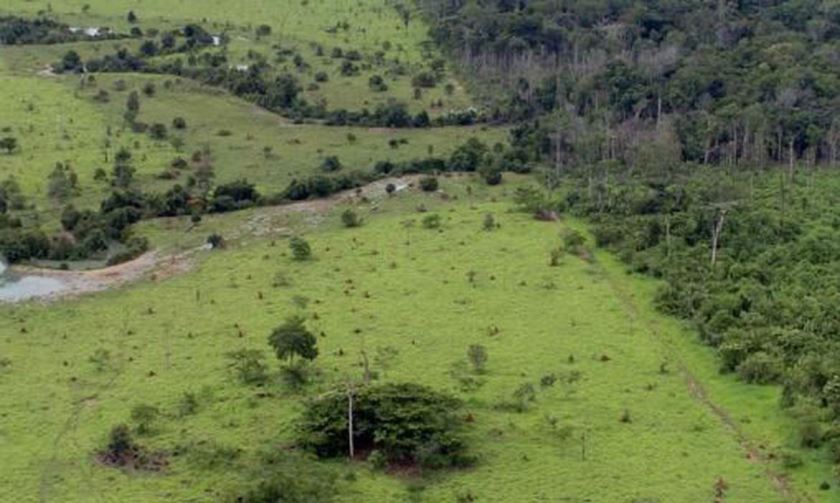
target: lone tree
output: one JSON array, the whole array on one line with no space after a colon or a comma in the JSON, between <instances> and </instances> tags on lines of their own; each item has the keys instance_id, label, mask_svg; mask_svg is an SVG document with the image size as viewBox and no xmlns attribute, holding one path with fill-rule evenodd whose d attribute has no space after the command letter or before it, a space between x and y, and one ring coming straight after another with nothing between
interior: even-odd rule
<instances>
[{"instance_id":1,"label":"lone tree","mask_svg":"<svg viewBox=\"0 0 840 503\"><path fill-rule=\"evenodd\" d=\"M18 140L14 137L5 137L0 140L0 148L6 150L8 154L12 154L18 147Z\"/></svg>"},{"instance_id":2,"label":"lone tree","mask_svg":"<svg viewBox=\"0 0 840 503\"><path fill-rule=\"evenodd\" d=\"M274 349L278 359L286 360L291 364L296 356L305 360L313 361L318 355L317 338L305 326L305 319L300 316L294 316L289 318L281 325L272 331L268 339L269 344Z\"/></svg>"}]
</instances>

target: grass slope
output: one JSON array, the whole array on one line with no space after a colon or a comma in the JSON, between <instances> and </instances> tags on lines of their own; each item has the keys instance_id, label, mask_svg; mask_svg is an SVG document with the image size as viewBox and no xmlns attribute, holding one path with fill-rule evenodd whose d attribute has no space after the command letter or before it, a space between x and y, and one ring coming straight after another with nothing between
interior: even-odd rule
<instances>
[{"instance_id":1,"label":"grass slope","mask_svg":"<svg viewBox=\"0 0 840 503\"><path fill-rule=\"evenodd\" d=\"M130 9L139 16L138 27L145 29L177 29L188 23L200 23L213 33L226 33L230 39L227 54L230 65L253 63L247 56L250 51L262 54L279 69L295 73L305 88L314 81L315 73L326 72L331 80L318 84L319 89L306 89L305 96L311 102L325 102L330 109L344 108L357 110L366 107L370 109L393 98L406 102L414 113L425 108L432 114L469 107L471 101L463 85L457 81L452 71L433 88L423 90L421 98L415 100L411 77L428 68L432 59L441 58L440 52L428 44L427 30L418 13L411 12L407 25L394 7L378 0L347 1L339 0L315 0L304 2L287 2L281 8L272 0L248 1L235 6L224 0L205 2L133 1L53 2L51 10L45 11L44 6L25 1L12 0L0 9L0 13L34 16L44 13L72 26L107 26L126 34L132 26L125 18ZM129 39L119 41L89 42L42 47L13 47L0 50L15 72L32 72L56 61L71 48L86 58L114 52L114 47L125 47L136 50L140 42ZM338 69L340 60L330 57L334 48L359 51L363 58L357 75L341 76ZM299 69L290 62L277 62L274 57L278 47L293 50L302 56L307 66ZM367 84L372 75L383 76L389 88L387 92L373 92ZM260 37L255 36L255 28L263 23L272 27L272 35ZM446 84L452 84L452 93L446 92ZM315 50L317 46L322 47L322 55ZM375 60L376 53L381 53L381 60ZM439 101L443 106L431 106Z\"/></svg>"},{"instance_id":2,"label":"grass slope","mask_svg":"<svg viewBox=\"0 0 840 503\"><path fill-rule=\"evenodd\" d=\"M212 146L216 184L245 178L256 184L263 194L281 192L292 179L320 173L320 164L326 156L337 155L347 170L369 171L379 160L403 161L432 155L445 156L473 135L491 145L505 138L506 128L464 127L395 130L371 128L297 125L220 91L185 80L150 75L108 74L98 76L97 81L80 89L76 77L48 78L42 77L0 76L0 104L8 113L0 119L0 128L10 128L8 133L18 138L21 149L10 155L0 152L0 177L12 176L21 184L24 195L36 204L46 221L62 206L47 198L47 177L57 162L68 163L79 176L80 194L70 200L78 207L95 207L110 191L109 183L93 180L97 167L110 172L113 157L118 148L125 147L132 151L138 186L144 190L162 192L175 183L185 184L188 170L177 180L162 180L157 178L177 156L189 159L191 153L208 145ZM155 140L126 128L122 115L130 91L139 91L146 82L156 83L155 97L141 96L141 111L139 119L150 124L158 122L167 125L171 137L180 137L184 144L177 149L167 140ZM101 88L109 92L111 102L103 104L92 99ZM189 126L182 132L170 127L175 117L183 117ZM116 80L125 82L125 90L119 92L113 87ZM388 143L392 140L405 140L395 148ZM264 147L272 148L267 156Z\"/></svg>"},{"instance_id":3,"label":"grass slope","mask_svg":"<svg viewBox=\"0 0 840 503\"><path fill-rule=\"evenodd\" d=\"M657 318L657 332L639 318L653 315L621 290L646 292L646 282L627 276L614 264L566 256L559 267L548 267L548 251L559 244L562 225L538 222L510 211L502 188L470 197L459 184L445 183L444 188L459 199L446 201L436 196L406 194L378 205L361 229L340 229L336 213L320 223L296 214L282 232L305 231L317 258L304 264L291 261L283 241L245 239L245 246L207 255L194 272L158 284L150 283L49 306L29 305L2 308L0 353L12 362L0 374L0 412L3 416L0 488L18 502L35 498L83 502L93 494L106 501L199 501L223 497L240 484L258 446L290 442L301 398L274 382L261 391L238 384L225 367L224 353L241 347L266 349L266 334L288 314L307 312L310 327L321 333L320 381L307 392L312 394L348 374L359 375L359 350L374 354L374 367L385 381L418 381L461 395L475 419L469 438L481 461L474 469L437 476L426 482L370 472L363 464L337 466L355 474L355 482L343 482L342 499L349 501L392 501L411 496L426 501L444 501L470 494L482 501L710 501L718 476L729 483L726 501L783 501L759 463L750 461L732 431L689 390L674 357L705 350L665 345L662 338L683 338L679 325ZM137 403L153 403L168 415L144 442L165 450L188 446L163 475L128 474L95 465L92 455L111 425L128 420L130 408ZM491 356L479 390L464 391L457 380L468 344L484 344ZM245 450L231 468L201 467L190 452L203 442ZM523 414L497 408L524 382L536 386L537 398ZM444 217L441 231L423 229L413 208L420 203ZM175 418L178 399L188 390L201 396L197 415ZM88 358L99 348L112 353L109 369L98 372ZM489 233L480 227L485 214L493 213L502 227ZM272 288L275 273L288 275L292 286ZM558 381L552 386L539 386L540 377L554 373ZM664 361L673 371L659 373ZM626 410L632 421L619 421Z\"/></svg>"}]
</instances>

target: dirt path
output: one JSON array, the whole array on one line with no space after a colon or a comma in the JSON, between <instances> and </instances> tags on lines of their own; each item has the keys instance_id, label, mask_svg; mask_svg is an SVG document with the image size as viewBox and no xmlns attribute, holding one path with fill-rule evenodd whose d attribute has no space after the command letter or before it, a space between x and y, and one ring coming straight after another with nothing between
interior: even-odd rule
<instances>
[{"instance_id":1,"label":"dirt path","mask_svg":"<svg viewBox=\"0 0 840 503\"><path fill-rule=\"evenodd\" d=\"M189 271L200 253L209 248L202 246L175 254L165 254L155 250L145 253L130 261L101 269L82 271L66 271L25 266L13 266L10 271L19 276L32 276L58 279L63 288L30 298L47 302L115 288L146 278L158 281ZM393 183L397 193L411 188L421 175L409 175L378 180L360 188L340 192L325 198L302 201L284 205L260 208L241 226L236 234L229 236L229 241L249 236L260 237L283 231L271 224L277 216L298 212L311 214L308 224L317 225L331 209L338 205L356 201L367 200L376 207L376 202L387 197L386 186Z\"/></svg>"},{"instance_id":2,"label":"dirt path","mask_svg":"<svg viewBox=\"0 0 840 503\"><path fill-rule=\"evenodd\" d=\"M661 330L657 322L645 316L640 315L638 307L632 296L616 278L600 264L598 264L611 289L622 304L623 308L635 323L639 322L649 336L663 348L670 363L674 364L677 370L683 379L691 396L709 410L733 435L745 453L745 457L751 462L761 464L766 476L777 491L786 501L795 502L809 502L814 501L809 496L797 493L791 486L784 475L776 472L771 465L771 461L765 453L755 445L726 409L713 401L709 396L701 381L696 377L682 359L680 355L680 350L674 346L672 342L660 334Z\"/></svg>"}]
</instances>

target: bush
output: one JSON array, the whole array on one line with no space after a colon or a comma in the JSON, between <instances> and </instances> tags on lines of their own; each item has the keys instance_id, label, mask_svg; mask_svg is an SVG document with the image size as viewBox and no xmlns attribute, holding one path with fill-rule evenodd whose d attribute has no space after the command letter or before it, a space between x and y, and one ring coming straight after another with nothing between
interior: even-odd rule
<instances>
[{"instance_id":1,"label":"bush","mask_svg":"<svg viewBox=\"0 0 840 503\"><path fill-rule=\"evenodd\" d=\"M425 177L421 179L419 183L422 191L429 192L433 192L437 191L439 187L439 183L437 177Z\"/></svg>"},{"instance_id":2,"label":"bush","mask_svg":"<svg viewBox=\"0 0 840 503\"><path fill-rule=\"evenodd\" d=\"M300 237L292 237L289 242L289 247L292 253L294 260L303 261L310 259L312 255L311 247L307 241Z\"/></svg>"},{"instance_id":3,"label":"bush","mask_svg":"<svg viewBox=\"0 0 840 503\"><path fill-rule=\"evenodd\" d=\"M267 379L267 372L268 368L264 361L264 354L262 351L250 349L242 349L227 353L227 357L230 361L229 367L233 369L237 377L242 383L250 385L261 385L265 383Z\"/></svg>"},{"instance_id":4,"label":"bush","mask_svg":"<svg viewBox=\"0 0 840 503\"><path fill-rule=\"evenodd\" d=\"M362 224L362 220L354 210L348 208L342 213L341 218L342 222L345 227L350 228L358 227Z\"/></svg>"},{"instance_id":5,"label":"bush","mask_svg":"<svg viewBox=\"0 0 840 503\"><path fill-rule=\"evenodd\" d=\"M109 434L109 439L105 450L98 453L98 459L106 465L125 468L147 470L158 470L166 466L166 459L160 454L152 455L134 441L130 428L123 423L112 428Z\"/></svg>"},{"instance_id":6,"label":"bush","mask_svg":"<svg viewBox=\"0 0 840 503\"><path fill-rule=\"evenodd\" d=\"M424 228L431 229L436 229L440 228L441 224L441 219L440 215L436 214L430 214L425 216L422 220L422 224Z\"/></svg>"},{"instance_id":7,"label":"bush","mask_svg":"<svg viewBox=\"0 0 840 503\"><path fill-rule=\"evenodd\" d=\"M566 249L574 251L585 243L585 238L581 233L574 229L564 229L561 235L564 245Z\"/></svg>"},{"instance_id":8,"label":"bush","mask_svg":"<svg viewBox=\"0 0 840 503\"><path fill-rule=\"evenodd\" d=\"M324 159L321 165L321 170L328 173L339 171L344 167L337 156L329 156Z\"/></svg>"},{"instance_id":9,"label":"bush","mask_svg":"<svg viewBox=\"0 0 840 503\"><path fill-rule=\"evenodd\" d=\"M489 213L485 215L482 226L485 231L491 231L496 229L497 225L494 216Z\"/></svg>"},{"instance_id":10,"label":"bush","mask_svg":"<svg viewBox=\"0 0 840 503\"><path fill-rule=\"evenodd\" d=\"M332 468L318 463L306 456L290 452L286 449L272 448L269 452L263 455L260 461L259 477L268 476L251 487L232 497L231 501L239 503L332 503L340 492L336 487L337 477Z\"/></svg>"},{"instance_id":11,"label":"bush","mask_svg":"<svg viewBox=\"0 0 840 503\"><path fill-rule=\"evenodd\" d=\"M369 80L369 88L375 92L383 92L388 90L388 86L380 75L372 75Z\"/></svg>"},{"instance_id":12,"label":"bush","mask_svg":"<svg viewBox=\"0 0 840 503\"><path fill-rule=\"evenodd\" d=\"M762 384L767 384L777 382L781 378L782 372L782 363L776 358L762 351L748 355L738 366L737 371L738 375L745 381L749 383Z\"/></svg>"},{"instance_id":13,"label":"bush","mask_svg":"<svg viewBox=\"0 0 840 503\"><path fill-rule=\"evenodd\" d=\"M459 415L461 402L453 397L418 384L379 384L355 392L353 407L354 421L353 438L358 450L378 450L388 463L413 464L428 468L460 467L470 465L474 460L467 452L467 447L461 433L463 422ZM347 411L347 395L342 389L308 402L300 427L300 445L314 452L320 457L333 457L346 456L349 451Z\"/></svg>"},{"instance_id":14,"label":"bush","mask_svg":"<svg viewBox=\"0 0 840 503\"><path fill-rule=\"evenodd\" d=\"M468 359L473 368L476 373L481 373L484 371L488 357L487 351L485 347L477 344L469 345L467 352Z\"/></svg>"},{"instance_id":15,"label":"bush","mask_svg":"<svg viewBox=\"0 0 840 503\"><path fill-rule=\"evenodd\" d=\"M225 248L225 241L223 237L218 234L214 233L207 237L206 243L212 248L216 249Z\"/></svg>"},{"instance_id":16,"label":"bush","mask_svg":"<svg viewBox=\"0 0 840 503\"><path fill-rule=\"evenodd\" d=\"M160 415L160 411L157 407L147 404L138 404L132 408L131 415L131 420L135 423L137 433L143 435L151 433L154 425Z\"/></svg>"},{"instance_id":17,"label":"bush","mask_svg":"<svg viewBox=\"0 0 840 503\"><path fill-rule=\"evenodd\" d=\"M435 87L437 83L437 79L434 73L428 71L424 71L417 74L412 78L412 86L418 88L431 88Z\"/></svg>"}]
</instances>

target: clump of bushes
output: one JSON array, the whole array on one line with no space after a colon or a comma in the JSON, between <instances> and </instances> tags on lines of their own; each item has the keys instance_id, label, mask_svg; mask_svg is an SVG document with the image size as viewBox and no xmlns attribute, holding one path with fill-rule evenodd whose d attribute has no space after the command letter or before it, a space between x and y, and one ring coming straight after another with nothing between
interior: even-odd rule
<instances>
[{"instance_id":1,"label":"clump of bushes","mask_svg":"<svg viewBox=\"0 0 840 503\"><path fill-rule=\"evenodd\" d=\"M97 456L100 462L106 465L116 467L128 469L157 471L165 468L168 464L165 457L162 453L151 453L135 442L130 428L123 423L112 428L110 432L108 442L104 450L100 451Z\"/></svg>"},{"instance_id":2,"label":"clump of bushes","mask_svg":"<svg viewBox=\"0 0 840 503\"><path fill-rule=\"evenodd\" d=\"M432 176L428 176L430 177L425 177L421 179L419 183L421 190L428 192L433 192L437 191L439 187L439 183L437 178Z\"/></svg>"},{"instance_id":3,"label":"clump of bushes","mask_svg":"<svg viewBox=\"0 0 840 503\"><path fill-rule=\"evenodd\" d=\"M462 432L465 423L459 414L461 404L458 399L422 385L410 383L400 384L373 385L359 390L353 396L353 426L352 435L357 452L379 453L385 465L409 465L432 469L469 466L476 460L468 451ZM323 458L347 456L349 451L347 407L348 399L343 389L309 402L300 425L299 445Z\"/></svg>"}]
</instances>

